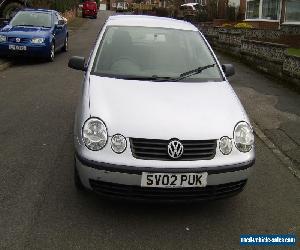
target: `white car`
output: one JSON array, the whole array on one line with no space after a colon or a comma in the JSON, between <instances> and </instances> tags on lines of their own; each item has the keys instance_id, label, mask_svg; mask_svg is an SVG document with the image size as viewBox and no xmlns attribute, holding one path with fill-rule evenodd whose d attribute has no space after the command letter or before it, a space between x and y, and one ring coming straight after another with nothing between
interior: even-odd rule
<instances>
[{"instance_id":1,"label":"white car","mask_svg":"<svg viewBox=\"0 0 300 250\"><path fill-rule=\"evenodd\" d=\"M119 12L127 11L128 9L129 4L126 2L117 2L116 11Z\"/></svg>"},{"instance_id":2,"label":"white car","mask_svg":"<svg viewBox=\"0 0 300 250\"><path fill-rule=\"evenodd\" d=\"M72 57L69 62L69 67L85 71L85 77L76 114L74 132L75 156L75 183L78 188L92 190L100 194L125 198L163 200L198 200L222 198L236 194L244 188L255 160L253 129L242 105L226 78L234 73L233 65L220 65L215 55L206 40L196 27L189 23L167 18L144 16L122 15L113 16L108 19L99 35L93 51L87 62L81 57Z\"/></svg>"},{"instance_id":3,"label":"white car","mask_svg":"<svg viewBox=\"0 0 300 250\"><path fill-rule=\"evenodd\" d=\"M185 4L182 4L181 7L185 7L189 8L193 11L196 11L196 6L197 8L198 3L189 3Z\"/></svg>"}]
</instances>

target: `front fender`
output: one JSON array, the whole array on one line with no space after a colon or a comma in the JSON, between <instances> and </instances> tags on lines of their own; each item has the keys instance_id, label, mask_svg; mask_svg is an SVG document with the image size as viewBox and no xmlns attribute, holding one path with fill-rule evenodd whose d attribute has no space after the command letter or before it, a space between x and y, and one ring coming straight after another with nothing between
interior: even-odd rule
<instances>
[{"instance_id":1,"label":"front fender","mask_svg":"<svg viewBox=\"0 0 300 250\"><path fill-rule=\"evenodd\" d=\"M50 44L54 41L55 43L55 37L54 30L51 30L50 34L49 35L47 41L48 39L49 45L50 47Z\"/></svg>"}]
</instances>

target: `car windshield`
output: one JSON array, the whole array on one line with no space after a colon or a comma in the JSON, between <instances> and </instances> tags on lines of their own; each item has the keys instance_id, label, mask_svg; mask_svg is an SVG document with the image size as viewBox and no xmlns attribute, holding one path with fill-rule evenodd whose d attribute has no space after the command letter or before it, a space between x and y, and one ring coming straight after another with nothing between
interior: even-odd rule
<instances>
[{"instance_id":1,"label":"car windshield","mask_svg":"<svg viewBox=\"0 0 300 250\"><path fill-rule=\"evenodd\" d=\"M24 11L21 11L16 14L16 16L12 19L11 24L13 26L30 26L49 27L47 28L51 27L51 15L50 13L42 12Z\"/></svg>"},{"instance_id":2,"label":"car windshield","mask_svg":"<svg viewBox=\"0 0 300 250\"><path fill-rule=\"evenodd\" d=\"M173 78L178 77L185 72L209 65L217 64L207 45L198 31L191 31L161 28L143 27L115 26L109 26L104 35L97 52L93 65L91 74L109 77L127 79L136 79L157 77L164 78ZM181 80L182 81L219 81L223 78L217 66L214 67L210 67L198 73Z\"/></svg>"}]
</instances>

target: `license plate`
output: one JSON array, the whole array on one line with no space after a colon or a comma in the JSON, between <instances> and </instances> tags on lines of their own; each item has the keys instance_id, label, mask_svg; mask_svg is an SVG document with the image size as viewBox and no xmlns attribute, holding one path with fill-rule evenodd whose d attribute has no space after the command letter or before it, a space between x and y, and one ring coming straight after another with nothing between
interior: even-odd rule
<instances>
[{"instance_id":1,"label":"license plate","mask_svg":"<svg viewBox=\"0 0 300 250\"><path fill-rule=\"evenodd\" d=\"M25 46L13 45L9 45L9 49L12 50L26 51L27 49L27 47Z\"/></svg>"},{"instance_id":2,"label":"license plate","mask_svg":"<svg viewBox=\"0 0 300 250\"><path fill-rule=\"evenodd\" d=\"M141 182L141 186L144 187L170 188L177 188L198 187L205 187L207 184L207 176L208 176L207 172L201 173L153 173L143 172L142 175Z\"/></svg>"}]
</instances>

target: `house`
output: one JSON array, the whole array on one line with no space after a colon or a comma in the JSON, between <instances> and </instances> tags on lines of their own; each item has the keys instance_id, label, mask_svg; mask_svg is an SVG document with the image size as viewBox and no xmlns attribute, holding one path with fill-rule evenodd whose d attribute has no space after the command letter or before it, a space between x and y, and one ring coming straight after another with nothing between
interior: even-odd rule
<instances>
[{"instance_id":1,"label":"house","mask_svg":"<svg viewBox=\"0 0 300 250\"><path fill-rule=\"evenodd\" d=\"M292 25L300 25L300 0L240 0L246 2L245 21L257 28L266 28L275 29L279 28L282 24L287 25L291 24Z\"/></svg>"},{"instance_id":2,"label":"house","mask_svg":"<svg viewBox=\"0 0 300 250\"><path fill-rule=\"evenodd\" d=\"M251 25L256 28L269 29L277 29L284 25L299 25L300 30L300 0L206 0L207 4L209 5L214 2L217 2L217 13L215 16L216 20L214 20L214 25L221 25L228 21L230 15L228 7L233 6L236 8L236 20L243 20Z\"/></svg>"},{"instance_id":3,"label":"house","mask_svg":"<svg viewBox=\"0 0 300 250\"><path fill-rule=\"evenodd\" d=\"M126 4L128 6L134 1L130 0L109 0L109 3L110 7L109 5L110 8L108 9L112 10L116 10L117 8L118 3Z\"/></svg>"}]
</instances>

